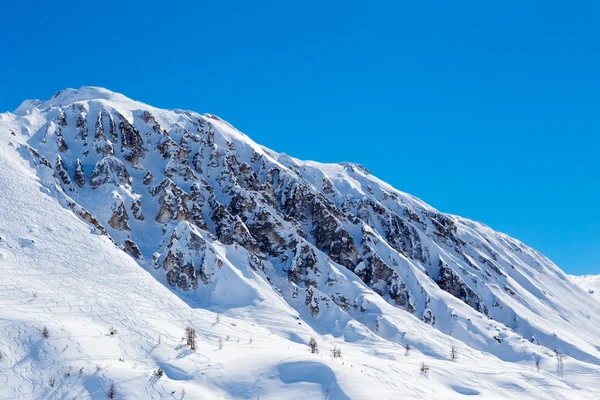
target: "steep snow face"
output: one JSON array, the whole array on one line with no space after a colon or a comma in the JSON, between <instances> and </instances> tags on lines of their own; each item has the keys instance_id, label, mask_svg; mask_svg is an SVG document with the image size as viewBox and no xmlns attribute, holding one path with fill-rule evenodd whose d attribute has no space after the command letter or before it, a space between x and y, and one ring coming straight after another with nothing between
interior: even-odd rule
<instances>
[{"instance_id":1,"label":"steep snow face","mask_svg":"<svg viewBox=\"0 0 600 400\"><path fill-rule=\"evenodd\" d=\"M262 313L290 316L291 324L269 329L302 342L295 320L304 322L302 333L315 332L344 343L381 343L397 351L408 344L432 359L443 357L439 342L457 339L470 355L483 350L506 362L547 362L558 353L565 354L580 371L595 371L600 361L600 304L572 283L569 278L547 258L516 240L475 222L443 213L373 177L366 168L352 163L328 164L298 160L260 146L218 117L180 110L160 110L99 87L63 90L47 101L26 101L13 113L0 114L0 136L13 144L12 150L35 171L46 200L50 198L62 206L60 215L72 213L105 238L95 238L92 247L101 241L107 267L120 265L108 261L117 254L132 266L134 260L169 290L164 296L185 301L173 307L210 310L270 324ZM336 379L316 382L304 372L315 368L324 376L337 377L330 367L294 363L277 367L283 385L306 381L345 396ZM25 268L27 258L5 268ZM118 287L138 294L133 280L129 289ZM464 395L469 389L457 386L456 392ZM6 162L22 162L7 156ZM131 300L119 298L131 308Z\"/></svg>"},{"instance_id":2,"label":"steep snow face","mask_svg":"<svg viewBox=\"0 0 600 400\"><path fill-rule=\"evenodd\" d=\"M571 275L569 277L573 282L591 295L595 297L596 299L600 299L600 275L595 275L575 276Z\"/></svg>"}]
</instances>

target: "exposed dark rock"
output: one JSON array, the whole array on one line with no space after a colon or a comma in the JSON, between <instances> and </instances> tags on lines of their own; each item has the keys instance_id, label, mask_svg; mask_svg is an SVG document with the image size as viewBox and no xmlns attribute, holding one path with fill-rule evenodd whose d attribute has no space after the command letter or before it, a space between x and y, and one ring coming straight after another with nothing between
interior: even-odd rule
<instances>
[{"instance_id":1,"label":"exposed dark rock","mask_svg":"<svg viewBox=\"0 0 600 400\"><path fill-rule=\"evenodd\" d=\"M56 165L55 169L61 181L63 188L74 193L75 189L67 171L66 166L60 156L57 156Z\"/></svg>"},{"instance_id":2,"label":"exposed dark rock","mask_svg":"<svg viewBox=\"0 0 600 400\"><path fill-rule=\"evenodd\" d=\"M427 308L424 311L422 318L422 321L433 326L435 326L435 316L432 311L431 309Z\"/></svg>"},{"instance_id":3,"label":"exposed dark rock","mask_svg":"<svg viewBox=\"0 0 600 400\"><path fill-rule=\"evenodd\" d=\"M131 205L132 215L133 213L135 219L140 221L144 221L144 216L142 210L142 204L140 200L138 199L134 199L136 200L133 200Z\"/></svg>"},{"instance_id":4,"label":"exposed dark rock","mask_svg":"<svg viewBox=\"0 0 600 400\"><path fill-rule=\"evenodd\" d=\"M110 226L117 230L123 231L124 230L130 231L131 230L128 224L129 219L124 203L121 199L117 197L113 206L113 213L111 217L108 222Z\"/></svg>"},{"instance_id":5,"label":"exposed dark rock","mask_svg":"<svg viewBox=\"0 0 600 400\"><path fill-rule=\"evenodd\" d=\"M121 133L121 146L123 153L123 158L131 163L135 166L139 164L139 159L144 157L143 140L138 131L125 117L119 114L119 129Z\"/></svg>"},{"instance_id":6,"label":"exposed dark rock","mask_svg":"<svg viewBox=\"0 0 600 400\"><path fill-rule=\"evenodd\" d=\"M317 285L316 280L314 279L319 272L317 265L318 260L315 253L308 244L299 243L296 247L294 256L291 262L291 266L288 270L288 279L297 284L302 284L306 287L315 286Z\"/></svg>"},{"instance_id":7,"label":"exposed dark rock","mask_svg":"<svg viewBox=\"0 0 600 400\"><path fill-rule=\"evenodd\" d=\"M191 214L186 204L190 199L189 195L167 178L160 184L151 188L150 192L153 197L160 193L159 201L160 209L156 217L156 221L165 224L172 220L181 221L188 221L193 222Z\"/></svg>"},{"instance_id":8,"label":"exposed dark rock","mask_svg":"<svg viewBox=\"0 0 600 400\"><path fill-rule=\"evenodd\" d=\"M469 305L474 309L487 315L488 315L488 308L476 293L465 283L463 279L440 258L438 259L439 274L435 281L440 288Z\"/></svg>"},{"instance_id":9,"label":"exposed dark rock","mask_svg":"<svg viewBox=\"0 0 600 400\"><path fill-rule=\"evenodd\" d=\"M124 251L130 255L134 258L141 261L144 259L140 250L137 244L134 242L128 239L126 239L123 246Z\"/></svg>"},{"instance_id":10,"label":"exposed dark rock","mask_svg":"<svg viewBox=\"0 0 600 400\"><path fill-rule=\"evenodd\" d=\"M63 153L67 152L69 148L59 128L56 133L57 148L59 152Z\"/></svg>"},{"instance_id":11,"label":"exposed dark rock","mask_svg":"<svg viewBox=\"0 0 600 400\"><path fill-rule=\"evenodd\" d=\"M124 164L117 157L108 156L100 160L96 165L92 174L91 181L91 187L96 188L103 184L110 183L116 185L123 184L128 185L130 182L130 176Z\"/></svg>"},{"instance_id":12,"label":"exposed dark rock","mask_svg":"<svg viewBox=\"0 0 600 400\"><path fill-rule=\"evenodd\" d=\"M150 171L147 171L145 175L144 174L143 183L144 185L148 185L153 182L154 177Z\"/></svg>"},{"instance_id":13,"label":"exposed dark rock","mask_svg":"<svg viewBox=\"0 0 600 400\"><path fill-rule=\"evenodd\" d=\"M319 301L318 297L314 293L315 291L313 287L309 286L306 291L306 295L305 304L308 307L310 315L315 319L318 315L320 311L319 305Z\"/></svg>"},{"instance_id":14,"label":"exposed dark rock","mask_svg":"<svg viewBox=\"0 0 600 400\"><path fill-rule=\"evenodd\" d=\"M76 164L74 179L75 183L81 188L85 187L86 181L85 175L82 163L79 159L77 159Z\"/></svg>"},{"instance_id":15,"label":"exposed dark rock","mask_svg":"<svg viewBox=\"0 0 600 400\"><path fill-rule=\"evenodd\" d=\"M67 127L67 117L65 112L63 111L65 110L60 109L59 111L59 115L55 118L57 125L59 125L61 127Z\"/></svg>"},{"instance_id":16,"label":"exposed dark rock","mask_svg":"<svg viewBox=\"0 0 600 400\"><path fill-rule=\"evenodd\" d=\"M81 105L78 107L79 111L78 117L76 123L76 127L78 131L77 137L83 141L85 146L86 145L87 145L88 136L88 132L86 120L87 110Z\"/></svg>"}]
</instances>

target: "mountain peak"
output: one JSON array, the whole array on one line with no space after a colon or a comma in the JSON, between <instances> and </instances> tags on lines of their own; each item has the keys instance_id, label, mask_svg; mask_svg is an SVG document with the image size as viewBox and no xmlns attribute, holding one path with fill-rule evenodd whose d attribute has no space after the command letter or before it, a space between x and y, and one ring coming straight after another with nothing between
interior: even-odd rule
<instances>
[{"instance_id":1,"label":"mountain peak","mask_svg":"<svg viewBox=\"0 0 600 400\"><path fill-rule=\"evenodd\" d=\"M143 104L133 100L119 93L111 91L105 88L94 86L83 86L79 89L67 88L59 91L45 101L36 99L24 101L14 112L14 114L21 115L25 114L33 108L44 109L52 107L59 107L64 108L75 103L89 101L107 101L116 104L127 104L131 106L137 105L138 107Z\"/></svg>"}]
</instances>

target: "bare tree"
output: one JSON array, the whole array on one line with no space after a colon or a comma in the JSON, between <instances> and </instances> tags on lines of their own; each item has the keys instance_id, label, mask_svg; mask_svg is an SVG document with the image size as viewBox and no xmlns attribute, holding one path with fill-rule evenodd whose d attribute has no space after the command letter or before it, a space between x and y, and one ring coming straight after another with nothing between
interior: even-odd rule
<instances>
[{"instance_id":1,"label":"bare tree","mask_svg":"<svg viewBox=\"0 0 600 400\"><path fill-rule=\"evenodd\" d=\"M457 351L454 345L452 345L451 350L450 356L452 360L455 360L457 357Z\"/></svg>"},{"instance_id":2,"label":"bare tree","mask_svg":"<svg viewBox=\"0 0 600 400\"><path fill-rule=\"evenodd\" d=\"M218 346L219 350L222 350L223 348L223 341L221 337L219 337L218 340Z\"/></svg>"},{"instance_id":3,"label":"bare tree","mask_svg":"<svg viewBox=\"0 0 600 400\"><path fill-rule=\"evenodd\" d=\"M57 377L53 376L49 378L49 382L48 382L50 387L55 387L56 383L56 378Z\"/></svg>"},{"instance_id":4,"label":"bare tree","mask_svg":"<svg viewBox=\"0 0 600 400\"><path fill-rule=\"evenodd\" d=\"M194 328L188 326L186 329L186 334L187 344L193 352L196 348L196 333Z\"/></svg>"},{"instance_id":5,"label":"bare tree","mask_svg":"<svg viewBox=\"0 0 600 400\"><path fill-rule=\"evenodd\" d=\"M423 362L422 363L420 369L421 373L426 373L428 372L430 368Z\"/></svg>"},{"instance_id":6,"label":"bare tree","mask_svg":"<svg viewBox=\"0 0 600 400\"><path fill-rule=\"evenodd\" d=\"M554 349L557 361L557 371L558 375L562 377L562 376L564 372L563 358L563 354L557 349Z\"/></svg>"},{"instance_id":7,"label":"bare tree","mask_svg":"<svg viewBox=\"0 0 600 400\"><path fill-rule=\"evenodd\" d=\"M46 339L49 338L49 331L47 327L45 326L44 325L42 332L42 337Z\"/></svg>"},{"instance_id":8,"label":"bare tree","mask_svg":"<svg viewBox=\"0 0 600 400\"><path fill-rule=\"evenodd\" d=\"M181 392L181 399L183 399L185 397L186 393L185 389L182 389Z\"/></svg>"},{"instance_id":9,"label":"bare tree","mask_svg":"<svg viewBox=\"0 0 600 400\"><path fill-rule=\"evenodd\" d=\"M554 350L556 356L558 365L561 366L562 366L563 362L563 354L557 349Z\"/></svg>"},{"instance_id":10,"label":"bare tree","mask_svg":"<svg viewBox=\"0 0 600 400\"><path fill-rule=\"evenodd\" d=\"M333 358L341 358L341 349L337 348L339 347L334 347L333 352L332 350Z\"/></svg>"},{"instance_id":11,"label":"bare tree","mask_svg":"<svg viewBox=\"0 0 600 400\"><path fill-rule=\"evenodd\" d=\"M114 382L111 382L107 393L107 397L110 399L115 399L117 396L116 386L115 386Z\"/></svg>"},{"instance_id":12,"label":"bare tree","mask_svg":"<svg viewBox=\"0 0 600 400\"><path fill-rule=\"evenodd\" d=\"M309 341L308 345L312 354L317 353L319 352L318 347L318 345L315 338L313 337L311 337Z\"/></svg>"},{"instance_id":13,"label":"bare tree","mask_svg":"<svg viewBox=\"0 0 600 400\"><path fill-rule=\"evenodd\" d=\"M221 322L221 316L222 315L218 314L216 316L216 322L217 324Z\"/></svg>"},{"instance_id":14,"label":"bare tree","mask_svg":"<svg viewBox=\"0 0 600 400\"><path fill-rule=\"evenodd\" d=\"M253 338L251 335L249 339L249 344L252 344L253 342Z\"/></svg>"}]
</instances>

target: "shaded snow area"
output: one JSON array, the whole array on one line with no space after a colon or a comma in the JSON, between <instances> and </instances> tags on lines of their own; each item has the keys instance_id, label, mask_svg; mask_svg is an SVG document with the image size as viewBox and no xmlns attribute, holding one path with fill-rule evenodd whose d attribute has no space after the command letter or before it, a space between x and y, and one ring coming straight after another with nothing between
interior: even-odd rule
<instances>
[{"instance_id":1,"label":"shaded snow area","mask_svg":"<svg viewBox=\"0 0 600 400\"><path fill-rule=\"evenodd\" d=\"M352 163L328 164L300 160L265 149L218 117L186 111L157 109L101 88L64 89L47 101L27 100L13 113L0 114L0 399L106 399L112 393L117 399L463 399L467 398L600 399L600 303L597 298L598 278L570 278L539 252L482 224L441 212L375 178L366 168Z\"/></svg>"}]
</instances>

